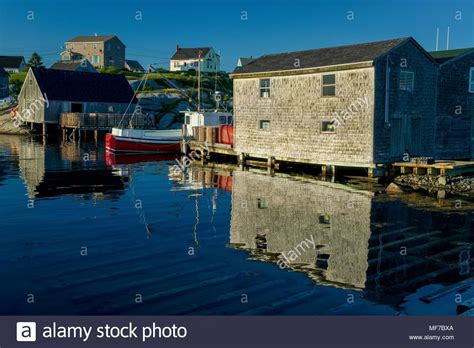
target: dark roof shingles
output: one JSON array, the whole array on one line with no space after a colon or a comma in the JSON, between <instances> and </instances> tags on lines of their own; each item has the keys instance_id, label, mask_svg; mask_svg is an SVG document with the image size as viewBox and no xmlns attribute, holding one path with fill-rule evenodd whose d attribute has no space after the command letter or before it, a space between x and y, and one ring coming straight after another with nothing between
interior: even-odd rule
<instances>
[{"instance_id":1,"label":"dark roof shingles","mask_svg":"<svg viewBox=\"0 0 474 348\"><path fill-rule=\"evenodd\" d=\"M199 56L199 51L201 51L201 57L203 57L212 49L209 47L204 47L202 48L178 48L175 53L170 59L174 60L197 59Z\"/></svg>"},{"instance_id":2,"label":"dark roof shingles","mask_svg":"<svg viewBox=\"0 0 474 348\"><path fill-rule=\"evenodd\" d=\"M104 36L77 36L72 39L65 42L100 42L107 41L115 37L115 35L108 35Z\"/></svg>"},{"instance_id":3,"label":"dark roof shingles","mask_svg":"<svg viewBox=\"0 0 474 348\"><path fill-rule=\"evenodd\" d=\"M362 62L374 60L396 46L410 38L400 38L397 39L367 43L309 50L276 54L265 55L252 61L238 70L238 74L266 72L295 70L328 66ZM298 62L299 66L294 63Z\"/></svg>"},{"instance_id":4,"label":"dark roof shingles","mask_svg":"<svg viewBox=\"0 0 474 348\"><path fill-rule=\"evenodd\" d=\"M133 103L136 103L133 90L124 76L116 74L108 74L70 71L40 68L32 68L35 77L40 87L42 92L46 94L49 100L69 101L90 102L129 103L133 98Z\"/></svg>"},{"instance_id":5,"label":"dark roof shingles","mask_svg":"<svg viewBox=\"0 0 474 348\"><path fill-rule=\"evenodd\" d=\"M19 68L23 60L24 62L24 57L22 56L0 56L0 66L2 66L4 68L10 68L12 69Z\"/></svg>"}]
</instances>

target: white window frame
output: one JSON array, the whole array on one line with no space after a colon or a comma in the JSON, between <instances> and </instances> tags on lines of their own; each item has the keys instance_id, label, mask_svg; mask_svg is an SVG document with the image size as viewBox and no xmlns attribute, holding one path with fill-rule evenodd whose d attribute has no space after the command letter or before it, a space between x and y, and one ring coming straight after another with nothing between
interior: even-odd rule
<instances>
[{"instance_id":1,"label":"white window frame","mask_svg":"<svg viewBox=\"0 0 474 348\"><path fill-rule=\"evenodd\" d=\"M92 56L91 57L91 62L94 64L100 64L100 56L98 55L94 55ZM97 58L96 62L95 59L95 58Z\"/></svg>"},{"instance_id":2,"label":"white window frame","mask_svg":"<svg viewBox=\"0 0 474 348\"><path fill-rule=\"evenodd\" d=\"M267 119L261 119L263 120L259 120L259 125L258 123L259 130L268 131L271 129L271 121ZM269 126L264 126L264 125L268 125Z\"/></svg>"},{"instance_id":3,"label":"white window frame","mask_svg":"<svg viewBox=\"0 0 474 348\"><path fill-rule=\"evenodd\" d=\"M336 130L335 121L331 120L325 120L321 122L321 133L328 134L332 134L336 133ZM324 125L327 124L332 124L332 130L324 130Z\"/></svg>"},{"instance_id":4,"label":"white window frame","mask_svg":"<svg viewBox=\"0 0 474 348\"><path fill-rule=\"evenodd\" d=\"M469 85L469 93L474 93L474 67L472 67L470 68L469 79L468 83Z\"/></svg>"},{"instance_id":5,"label":"white window frame","mask_svg":"<svg viewBox=\"0 0 474 348\"><path fill-rule=\"evenodd\" d=\"M402 90L406 91L411 92L414 90L414 84L415 76L414 72L410 71L402 70L401 72L400 70L399 83L399 89ZM404 86L404 88L402 88L402 75L409 76L411 76L411 86L407 85Z\"/></svg>"},{"instance_id":6,"label":"white window frame","mask_svg":"<svg viewBox=\"0 0 474 348\"><path fill-rule=\"evenodd\" d=\"M259 79L259 94L261 98L270 98L271 96L271 79L269 78L261 78L263 79ZM262 86L262 81L263 81L266 80L268 81L268 86Z\"/></svg>"},{"instance_id":7,"label":"white window frame","mask_svg":"<svg viewBox=\"0 0 474 348\"><path fill-rule=\"evenodd\" d=\"M321 96L327 98L325 97L331 98L329 97L334 97L337 95L336 84L336 74L332 73L334 74L326 74L322 75L321 80ZM334 87L334 94L330 94L326 95L324 93L324 87ZM330 83L326 84L324 82L324 77L327 76L334 76L334 83Z\"/></svg>"}]
</instances>

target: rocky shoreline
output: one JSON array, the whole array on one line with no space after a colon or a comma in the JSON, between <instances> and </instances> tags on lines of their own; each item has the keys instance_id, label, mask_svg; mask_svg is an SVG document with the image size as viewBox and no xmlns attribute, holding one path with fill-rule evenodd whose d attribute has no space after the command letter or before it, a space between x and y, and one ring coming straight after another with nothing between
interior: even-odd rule
<instances>
[{"instance_id":1,"label":"rocky shoreline","mask_svg":"<svg viewBox=\"0 0 474 348\"><path fill-rule=\"evenodd\" d=\"M445 192L446 194L457 195L463 195L474 196L474 176L462 176L458 175L446 176L433 176L425 175L407 174L396 177L391 185L387 189L388 192L396 193L397 189L402 193L406 190L418 190L422 189L431 193L440 192Z\"/></svg>"}]
</instances>

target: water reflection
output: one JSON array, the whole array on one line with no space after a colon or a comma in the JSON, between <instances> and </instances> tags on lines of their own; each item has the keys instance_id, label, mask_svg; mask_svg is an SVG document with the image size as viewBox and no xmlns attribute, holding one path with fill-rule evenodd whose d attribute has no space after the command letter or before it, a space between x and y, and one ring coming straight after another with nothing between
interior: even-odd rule
<instances>
[{"instance_id":1,"label":"water reflection","mask_svg":"<svg viewBox=\"0 0 474 348\"><path fill-rule=\"evenodd\" d=\"M52 197L68 194L79 195L85 199L92 196L96 199L100 199L105 193L110 198L116 198L124 188L124 179L117 175L104 162L105 151L103 146L97 146L93 143L64 143L59 146L55 143L47 143L39 139L26 138L13 136L1 136L1 146L8 152L10 159L18 163L20 177L23 179L29 199Z\"/></svg>"},{"instance_id":2,"label":"water reflection","mask_svg":"<svg viewBox=\"0 0 474 348\"><path fill-rule=\"evenodd\" d=\"M227 173L193 167L184 182L184 187L204 188L209 187L220 187L219 182L232 180L232 184L224 186L232 188L232 209L230 231L230 246L248 251L251 260L273 263L282 270L303 272L317 284L340 288L360 290L365 298L381 303L399 307L408 296L424 286L431 284L451 285L473 277L471 247L474 239L474 213L449 213L434 209L421 209L397 199L340 184L292 177L274 176L239 170Z\"/></svg>"},{"instance_id":3,"label":"water reflection","mask_svg":"<svg viewBox=\"0 0 474 348\"><path fill-rule=\"evenodd\" d=\"M0 277L9 280L0 290L0 314L126 314L382 314L455 314L457 304L452 301L453 292L461 287L464 300L474 296L472 261L474 216L468 202L462 202L462 209L454 208L448 199L442 205L435 199L418 195L388 196L367 185L352 185L319 181L314 178L278 174L274 176L225 166L191 166L184 174L169 170L175 163L173 158L154 156L113 156L105 152L103 144L85 143L46 143L25 138L0 136L0 205L4 214L0 228ZM33 307L24 302L24 294L32 288L40 299ZM130 300L137 293L143 293L147 299L141 306ZM86 244L92 252L88 257L81 257L77 249ZM25 196L30 200L44 199L33 209L26 205ZM347 295L357 296L356 305L347 305ZM245 304L240 301L241 294L249 294L251 301ZM426 311L418 306L424 301L431 303ZM452 297L438 305L443 296Z\"/></svg>"}]
</instances>

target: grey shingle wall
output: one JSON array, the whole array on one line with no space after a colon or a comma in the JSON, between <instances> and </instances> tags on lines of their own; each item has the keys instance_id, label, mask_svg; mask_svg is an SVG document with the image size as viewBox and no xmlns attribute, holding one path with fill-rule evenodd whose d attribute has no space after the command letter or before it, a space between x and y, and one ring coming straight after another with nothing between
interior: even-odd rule
<instances>
[{"instance_id":1,"label":"grey shingle wall","mask_svg":"<svg viewBox=\"0 0 474 348\"><path fill-rule=\"evenodd\" d=\"M352 164L368 164L373 162L372 131L373 117L374 75L373 67L336 72L336 97L321 97L321 73L293 76L271 77L271 98L261 98L259 91L259 78L235 79L234 84L234 107L236 127L235 146L237 151L263 157L272 156L319 163L334 162ZM355 114L339 126L334 134L326 134L321 132L321 122L335 118L334 112L339 113L347 109L357 98L367 98L370 107ZM259 120L271 120L271 130L259 130Z\"/></svg>"},{"instance_id":2,"label":"grey shingle wall","mask_svg":"<svg viewBox=\"0 0 474 348\"><path fill-rule=\"evenodd\" d=\"M375 133L374 144L375 150L374 157L376 163L383 163L402 160L406 149L411 155L424 156L434 156L436 78L437 72L435 64L420 50L411 42L407 42L389 53L391 64L389 102L389 124L385 125L385 94L386 72L386 56L381 57L375 61ZM400 71L409 71L414 72L414 91L400 90Z\"/></svg>"},{"instance_id":3,"label":"grey shingle wall","mask_svg":"<svg viewBox=\"0 0 474 348\"><path fill-rule=\"evenodd\" d=\"M436 134L436 156L439 158L467 159L474 157L474 147L471 153L471 147L474 143L471 139L471 125L474 119L474 93L469 93L468 81L470 68L474 66L474 52L471 53L441 65L439 69L437 105Z\"/></svg>"}]
</instances>

